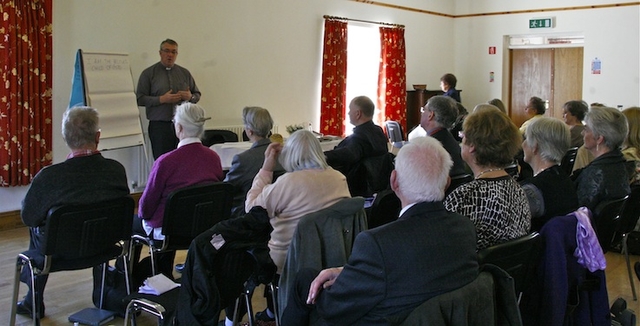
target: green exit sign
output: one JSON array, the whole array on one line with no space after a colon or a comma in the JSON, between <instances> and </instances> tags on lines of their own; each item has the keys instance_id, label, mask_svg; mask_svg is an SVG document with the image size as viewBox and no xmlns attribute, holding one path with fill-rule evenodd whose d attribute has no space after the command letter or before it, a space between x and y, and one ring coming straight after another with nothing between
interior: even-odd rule
<instances>
[{"instance_id":1,"label":"green exit sign","mask_svg":"<svg viewBox=\"0 0 640 326\"><path fill-rule=\"evenodd\" d=\"M529 22L529 27L530 29L543 28L553 28L553 18L539 18L535 19L530 19Z\"/></svg>"}]
</instances>

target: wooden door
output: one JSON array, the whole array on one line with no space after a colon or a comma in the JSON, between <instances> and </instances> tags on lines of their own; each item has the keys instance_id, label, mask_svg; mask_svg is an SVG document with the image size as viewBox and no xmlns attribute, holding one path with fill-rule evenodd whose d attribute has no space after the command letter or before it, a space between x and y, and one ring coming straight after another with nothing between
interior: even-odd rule
<instances>
[{"instance_id":1,"label":"wooden door","mask_svg":"<svg viewBox=\"0 0 640 326\"><path fill-rule=\"evenodd\" d=\"M537 96L544 100L549 100L552 96L553 70L553 49L510 49L511 65L511 93L509 105L509 115L516 125L519 126L530 117L525 114L524 110L529 100L533 96Z\"/></svg>"},{"instance_id":2,"label":"wooden door","mask_svg":"<svg viewBox=\"0 0 640 326\"><path fill-rule=\"evenodd\" d=\"M510 65L511 69L509 114L515 124L519 126L529 118L525 115L524 110L530 97L537 96L548 102L546 116L562 118L562 105L569 100L582 100L583 47L574 48L517 49L510 50Z\"/></svg>"},{"instance_id":3,"label":"wooden door","mask_svg":"<svg viewBox=\"0 0 640 326\"><path fill-rule=\"evenodd\" d=\"M575 48L558 48L554 49L554 79L552 91L553 95L553 100L550 104L548 115L554 117L562 119L563 113L562 107L567 101L574 100L582 100L583 64L583 47L577 47Z\"/></svg>"}]
</instances>

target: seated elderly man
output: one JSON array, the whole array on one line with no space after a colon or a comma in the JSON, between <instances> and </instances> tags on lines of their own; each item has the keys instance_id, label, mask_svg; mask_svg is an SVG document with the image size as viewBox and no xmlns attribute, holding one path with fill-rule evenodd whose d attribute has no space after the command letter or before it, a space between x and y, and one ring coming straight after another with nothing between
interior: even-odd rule
<instances>
[{"instance_id":1,"label":"seated elderly man","mask_svg":"<svg viewBox=\"0 0 640 326\"><path fill-rule=\"evenodd\" d=\"M352 196L372 195L367 187L367 178L374 177L384 179L385 183L391 170L390 159L386 161L388 150L388 139L380 127L374 124L372 120L375 107L373 102L367 96L357 96L350 102L348 115L351 123L355 126L353 133L342 141L332 150L325 152L327 163L333 168L341 172L346 176L350 191ZM380 158L368 167L370 171L366 171L363 165L365 158Z\"/></svg>"},{"instance_id":2,"label":"seated elderly man","mask_svg":"<svg viewBox=\"0 0 640 326\"><path fill-rule=\"evenodd\" d=\"M450 176L465 174L465 164L461 156L461 151L459 142L453 136L449 130L453 125L459 113L456 102L452 98L444 96L434 96L429 99L423 108L420 125L427 133L427 135L437 139L443 146L450 155L453 161L453 165L449 173Z\"/></svg>"},{"instance_id":3,"label":"seated elderly man","mask_svg":"<svg viewBox=\"0 0 640 326\"><path fill-rule=\"evenodd\" d=\"M320 272L307 269L298 273L296 287L283 311L282 325L308 325L310 313L315 310L323 321L329 324L344 325L358 324L367 325L388 325L388 318L403 320L411 311L430 298L459 288L475 279L478 274L474 224L466 217L445 210L442 201L449 180L448 172L452 165L450 156L438 141L429 137L416 139L401 148L396 159L396 166L390 177L391 187L401 201L402 207L398 220L380 227L360 233L356 238L351 256L344 267L326 269Z\"/></svg>"},{"instance_id":4,"label":"seated elderly man","mask_svg":"<svg viewBox=\"0 0 640 326\"><path fill-rule=\"evenodd\" d=\"M124 167L119 162L104 158L97 149L100 136L98 112L94 109L89 107L75 107L69 109L64 113L62 123L62 135L71 152L65 161L42 169L34 178L30 187L23 201L21 216L24 224L30 227L30 239L29 250L38 249L44 240L44 227L49 210L55 206L70 204L89 204L121 197L129 195L129 191ZM33 318L32 308L32 300L36 300L40 319L44 316L43 292L49 275L41 275L36 277L35 289L31 288L30 279L30 271L27 264L21 273L21 281L29 285L29 290L23 300L18 303L17 310L19 314L28 315Z\"/></svg>"}]
</instances>

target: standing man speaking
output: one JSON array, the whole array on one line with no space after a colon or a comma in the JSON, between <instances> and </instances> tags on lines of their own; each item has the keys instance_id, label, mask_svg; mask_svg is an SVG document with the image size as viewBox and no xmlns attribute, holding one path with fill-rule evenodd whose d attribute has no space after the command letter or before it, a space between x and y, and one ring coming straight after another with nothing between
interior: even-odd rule
<instances>
[{"instance_id":1,"label":"standing man speaking","mask_svg":"<svg viewBox=\"0 0 640 326\"><path fill-rule=\"evenodd\" d=\"M140 76L136 92L137 104L146 108L146 115L149 122L148 132L151 143L154 159L176 148L178 143L172 121L175 108L178 104L187 101L196 104L200 99L201 95L190 72L185 68L175 64L178 53L178 43L171 39L167 39L161 42L159 51L160 61L144 70Z\"/></svg>"}]
</instances>

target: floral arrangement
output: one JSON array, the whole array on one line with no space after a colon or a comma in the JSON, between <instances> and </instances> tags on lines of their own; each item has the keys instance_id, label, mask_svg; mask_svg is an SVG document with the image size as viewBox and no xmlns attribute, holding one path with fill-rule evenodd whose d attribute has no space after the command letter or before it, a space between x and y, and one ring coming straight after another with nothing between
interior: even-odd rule
<instances>
[{"instance_id":1,"label":"floral arrangement","mask_svg":"<svg viewBox=\"0 0 640 326\"><path fill-rule=\"evenodd\" d=\"M290 125L286 126L286 131L290 134L291 134L298 130L304 129L304 126L299 124L295 124L297 125Z\"/></svg>"}]
</instances>

